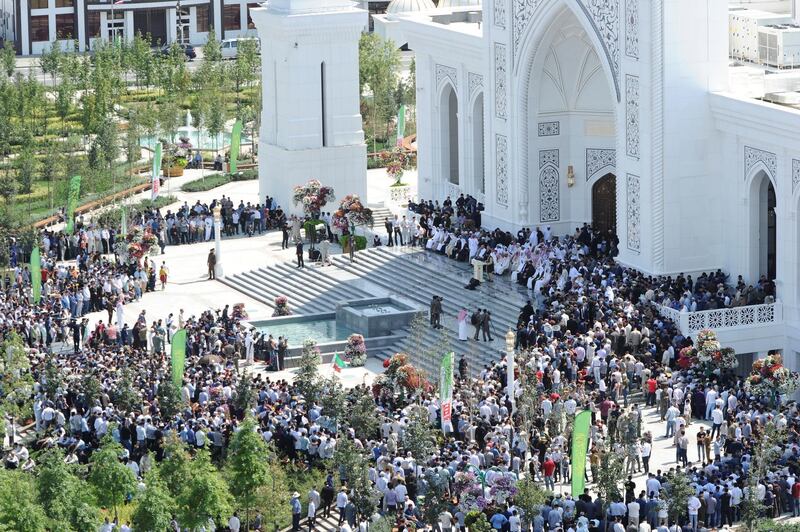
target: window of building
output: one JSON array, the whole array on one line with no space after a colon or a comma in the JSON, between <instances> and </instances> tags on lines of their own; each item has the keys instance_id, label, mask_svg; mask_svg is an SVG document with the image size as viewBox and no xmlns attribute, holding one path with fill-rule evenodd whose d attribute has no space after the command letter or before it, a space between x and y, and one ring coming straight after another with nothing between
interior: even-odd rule
<instances>
[{"instance_id":1,"label":"window of building","mask_svg":"<svg viewBox=\"0 0 800 532\"><path fill-rule=\"evenodd\" d=\"M249 3L247 6L247 25L248 29L255 29L255 25L251 17L250 10L254 8L259 7L259 3Z\"/></svg>"},{"instance_id":2,"label":"window of building","mask_svg":"<svg viewBox=\"0 0 800 532\"><path fill-rule=\"evenodd\" d=\"M224 30L241 30L240 4L236 4L234 5L225 5L223 12L223 22Z\"/></svg>"},{"instance_id":3,"label":"window of building","mask_svg":"<svg viewBox=\"0 0 800 532\"><path fill-rule=\"evenodd\" d=\"M89 38L96 38L100 37L100 12L96 11L89 11L87 15L87 30Z\"/></svg>"},{"instance_id":4,"label":"window of building","mask_svg":"<svg viewBox=\"0 0 800 532\"><path fill-rule=\"evenodd\" d=\"M77 34L75 30L75 23L74 14L69 13L67 14L57 14L55 17L57 38L62 39L73 39Z\"/></svg>"},{"instance_id":5,"label":"window of building","mask_svg":"<svg viewBox=\"0 0 800 532\"><path fill-rule=\"evenodd\" d=\"M196 9L196 22L197 32L207 32L210 30L209 17L209 6L198 6Z\"/></svg>"},{"instance_id":6,"label":"window of building","mask_svg":"<svg viewBox=\"0 0 800 532\"><path fill-rule=\"evenodd\" d=\"M74 0L56 0L55 4L57 8L58 7L73 7L74 3Z\"/></svg>"},{"instance_id":7,"label":"window of building","mask_svg":"<svg viewBox=\"0 0 800 532\"><path fill-rule=\"evenodd\" d=\"M48 4L48 0L31 0L30 5L32 10L33 9L45 9L49 7Z\"/></svg>"},{"instance_id":8,"label":"window of building","mask_svg":"<svg viewBox=\"0 0 800 532\"><path fill-rule=\"evenodd\" d=\"M46 42L50 41L48 16L44 15L42 16L34 16L30 17L30 30L31 40L35 42L39 42L43 41Z\"/></svg>"}]
</instances>

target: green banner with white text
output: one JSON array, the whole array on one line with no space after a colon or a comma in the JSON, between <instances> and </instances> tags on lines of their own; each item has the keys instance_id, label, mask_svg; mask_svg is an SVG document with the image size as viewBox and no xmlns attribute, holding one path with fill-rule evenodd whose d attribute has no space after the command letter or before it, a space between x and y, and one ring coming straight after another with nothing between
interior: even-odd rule
<instances>
[{"instance_id":1,"label":"green banner with white text","mask_svg":"<svg viewBox=\"0 0 800 532\"><path fill-rule=\"evenodd\" d=\"M231 137L230 156L230 173L233 174L237 172L237 164L240 150L242 127L242 121L237 119L232 129Z\"/></svg>"},{"instance_id":2,"label":"green banner with white text","mask_svg":"<svg viewBox=\"0 0 800 532\"><path fill-rule=\"evenodd\" d=\"M591 415L590 411L582 411L576 415L574 423L572 438L571 460L572 464L572 496L575 497L582 495L585 487L585 472L588 449L591 419Z\"/></svg>"},{"instance_id":3,"label":"green banner with white text","mask_svg":"<svg viewBox=\"0 0 800 532\"><path fill-rule=\"evenodd\" d=\"M447 432L446 425L451 423L452 419L453 380L454 378L454 360L455 356L453 352L449 352L443 356L440 368L440 384L439 391L441 406L441 422L442 430Z\"/></svg>"},{"instance_id":4,"label":"green banner with white text","mask_svg":"<svg viewBox=\"0 0 800 532\"><path fill-rule=\"evenodd\" d=\"M32 285L33 304L38 304L41 297L41 290L42 286L41 281L41 262L39 249L37 245L31 252L30 269Z\"/></svg>"},{"instance_id":5,"label":"green banner with white text","mask_svg":"<svg viewBox=\"0 0 800 532\"><path fill-rule=\"evenodd\" d=\"M81 176L77 175L71 178L70 180L67 199L66 223L65 232L71 235L74 230L74 220L75 212L79 200L80 194Z\"/></svg>"},{"instance_id":6,"label":"green banner with white text","mask_svg":"<svg viewBox=\"0 0 800 532\"><path fill-rule=\"evenodd\" d=\"M155 147L151 173L151 199L154 200L158 197L160 189L160 176L162 152L162 146L160 142L155 145Z\"/></svg>"},{"instance_id":7,"label":"green banner with white text","mask_svg":"<svg viewBox=\"0 0 800 532\"><path fill-rule=\"evenodd\" d=\"M171 343L171 361L172 379L175 386L180 388L182 384L182 380L185 366L185 360L187 337L186 329L180 329L172 336Z\"/></svg>"},{"instance_id":8,"label":"green banner with white text","mask_svg":"<svg viewBox=\"0 0 800 532\"><path fill-rule=\"evenodd\" d=\"M396 144L398 147L402 146L402 142L405 135L405 120L406 108L405 104L401 104L398 112L397 121L397 137Z\"/></svg>"}]
</instances>

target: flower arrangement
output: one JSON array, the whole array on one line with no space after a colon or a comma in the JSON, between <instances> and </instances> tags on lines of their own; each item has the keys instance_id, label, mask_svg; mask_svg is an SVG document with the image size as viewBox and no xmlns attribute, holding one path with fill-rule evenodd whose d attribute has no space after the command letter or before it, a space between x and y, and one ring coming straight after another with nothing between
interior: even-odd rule
<instances>
[{"instance_id":1,"label":"flower arrangement","mask_svg":"<svg viewBox=\"0 0 800 532\"><path fill-rule=\"evenodd\" d=\"M388 176L394 179L396 185L400 185L404 170L408 168L409 162L409 158L407 154L402 148L398 146L388 151L382 152L380 156L382 161L385 166L386 170Z\"/></svg>"},{"instance_id":2,"label":"flower arrangement","mask_svg":"<svg viewBox=\"0 0 800 532\"><path fill-rule=\"evenodd\" d=\"M783 365L781 355L777 353L771 353L764 359L756 360L753 364L751 373L746 379L744 385L748 392L760 398L767 398L772 399L777 395L789 394L795 391L800 385L800 374L790 370Z\"/></svg>"},{"instance_id":3,"label":"flower arrangement","mask_svg":"<svg viewBox=\"0 0 800 532\"><path fill-rule=\"evenodd\" d=\"M316 218L321 210L326 204L335 200L334 191L332 187L323 186L319 180L313 179L302 185L298 185L293 188L293 203L296 205L302 205L303 210L306 215Z\"/></svg>"},{"instance_id":4,"label":"flower arrangement","mask_svg":"<svg viewBox=\"0 0 800 532\"><path fill-rule=\"evenodd\" d=\"M389 359L383 362L385 372L377 377L373 382L373 392L377 397L384 388L392 392L390 393L399 392L402 394L409 393L413 393L417 391L427 391L429 392L433 390L431 383L425 378L424 373L409 363L409 356L404 353L397 353Z\"/></svg>"},{"instance_id":5,"label":"flower arrangement","mask_svg":"<svg viewBox=\"0 0 800 532\"><path fill-rule=\"evenodd\" d=\"M367 354L364 337L359 334L351 334L348 338L345 346L344 353L346 359L351 367L357 367L365 365Z\"/></svg>"},{"instance_id":6,"label":"flower arrangement","mask_svg":"<svg viewBox=\"0 0 800 532\"><path fill-rule=\"evenodd\" d=\"M458 502L458 509L465 514L473 510L482 511L489 506L489 502L486 498L480 480L476 474L470 470L466 472L457 472L454 477L453 492L459 495Z\"/></svg>"},{"instance_id":7,"label":"flower arrangement","mask_svg":"<svg viewBox=\"0 0 800 532\"><path fill-rule=\"evenodd\" d=\"M504 475L496 477L493 482L489 491L489 495L494 502L499 505L504 505L507 500L514 497L517 493L515 482L512 478Z\"/></svg>"},{"instance_id":8,"label":"flower arrangement","mask_svg":"<svg viewBox=\"0 0 800 532\"><path fill-rule=\"evenodd\" d=\"M371 226L373 223L373 217L371 209L365 207L357 194L349 194L343 198L338 209L334 214L332 220L332 225L343 232L349 231L351 225L358 226L366 225Z\"/></svg>"},{"instance_id":9,"label":"flower arrangement","mask_svg":"<svg viewBox=\"0 0 800 532\"><path fill-rule=\"evenodd\" d=\"M680 349L678 362L679 366L685 369L692 368L696 368L707 374L713 373L716 369L723 370L729 370L738 367L738 360L732 348L722 348L720 343L717 339L715 332L708 329L704 329L698 332L694 346Z\"/></svg>"},{"instance_id":10,"label":"flower arrangement","mask_svg":"<svg viewBox=\"0 0 800 532\"><path fill-rule=\"evenodd\" d=\"M160 248L158 244L158 239L149 228L143 228L139 225L128 229L128 233L124 239L117 240L114 246L115 253L123 263L133 263L137 262L147 255L155 255L160 252Z\"/></svg>"},{"instance_id":11,"label":"flower arrangement","mask_svg":"<svg viewBox=\"0 0 800 532\"><path fill-rule=\"evenodd\" d=\"M245 303L238 303L233 305L232 316L235 319L248 319L248 314L245 309Z\"/></svg>"},{"instance_id":12,"label":"flower arrangement","mask_svg":"<svg viewBox=\"0 0 800 532\"><path fill-rule=\"evenodd\" d=\"M274 298L275 308L272 315L274 317L288 316L292 314L287 297L283 295Z\"/></svg>"}]
</instances>

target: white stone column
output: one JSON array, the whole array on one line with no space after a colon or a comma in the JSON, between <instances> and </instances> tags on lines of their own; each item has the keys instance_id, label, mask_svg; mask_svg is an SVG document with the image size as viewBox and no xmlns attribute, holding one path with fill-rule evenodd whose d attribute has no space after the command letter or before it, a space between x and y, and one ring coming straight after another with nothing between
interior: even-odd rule
<instances>
[{"instance_id":1,"label":"white stone column","mask_svg":"<svg viewBox=\"0 0 800 532\"><path fill-rule=\"evenodd\" d=\"M25 56L30 55L29 30L29 13L28 2L20 2L20 11L18 15L20 20L20 36L19 36L21 44L21 55Z\"/></svg>"},{"instance_id":2,"label":"white stone column","mask_svg":"<svg viewBox=\"0 0 800 532\"><path fill-rule=\"evenodd\" d=\"M130 43L134 40L134 18L132 10L125 10L124 13L124 22L125 42Z\"/></svg>"},{"instance_id":3,"label":"white stone column","mask_svg":"<svg viewBox=\"0 0 800 532\"><path fill-rule=\"evenodd\" d=\"M177 38L177 15L175 7L166 9L167 43L171 43L176 42Z\"/></svg>"},{"instance_id":4,"label":"white stone column","mask_svg":"<svg viewBox=\"0 0 800 532\"><path fill-rule=\"evenodd\" d=\"M217 39L221 40L223 37L223 24L222 20L223 0L213 0L213 28L216 35Z\"/></svg>"},{"instance_id":5,"label":"white stone column","mask_svg":"<svg viewBox=\"0 0 800 532\"><path fill-rule=\"evenodd\" d=\"M81 53L86 51L86 18L84 15L84 10L85 0L77 0L76 7L77 33L78 49Z\"/></svg>"}]
</instances>

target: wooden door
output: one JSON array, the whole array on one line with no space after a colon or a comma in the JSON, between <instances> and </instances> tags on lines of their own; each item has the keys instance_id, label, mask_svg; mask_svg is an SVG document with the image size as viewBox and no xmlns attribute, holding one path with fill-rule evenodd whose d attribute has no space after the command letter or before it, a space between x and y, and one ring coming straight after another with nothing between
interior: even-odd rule
<instances>
[{"instance_id":1,"label":"wooden door","mask_svg":"<svg viewBox=\"0 0 800 532\"><path fill-rule=\"evenodd\" d=\"M608 231L616 232L616 176L609 173L599 179L594 185L592 189L592 225L595 229L603 232Z\"/></svg>"}]
</instances>

